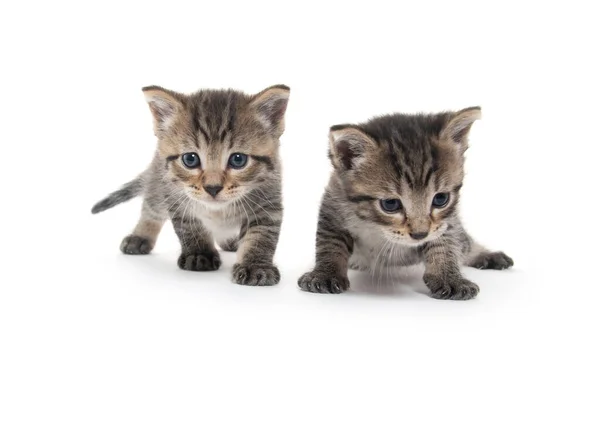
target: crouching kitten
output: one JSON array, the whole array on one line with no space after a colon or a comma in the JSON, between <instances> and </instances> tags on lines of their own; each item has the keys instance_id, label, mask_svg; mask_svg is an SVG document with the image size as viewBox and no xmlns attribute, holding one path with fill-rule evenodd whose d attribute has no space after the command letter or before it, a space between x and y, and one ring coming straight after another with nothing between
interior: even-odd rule
<instances>
[{"instance_id":1,"label":"crouching kitten","mask_svg":"<svg viewBox=\"0 0 600 425\"><path fill-rule=\"evenodd\" d=\"M273 285L280 281L280 273L272 262L279 236L282 217L279 139L284 130L284 118L289 96L289 88L279 84L254 95L248 95L234 90L203 90L188 96L155 86L143 88L143 92L154 118L154 132L158 140L157 150L149 167L135 179L95 205L91 212L98 213L139 195L144 197L141 216L133 232L122 240L121 249L124 254L149 254L163 225L169 217L180 241L182 251L177 263L181 269L195 271L217 270L222 263L214 241L225 251L237 251L237 261L233 268L233 282L245 285Z\"/></svg>"},{"instance_id":2,"label":"crouching kitten","mask_svg":"<svg viewBox=\"0 0 600 425\"><path fill-rule=\"evenodd\" d=\"M349 288L347 273L348 268L367 270L388 266L405 266L421 263L425 264L424 280L434 298L460 300L473 299L479 292L478 286L461 275L460 264L483 269L504 269L513 266L513 260L503 253L490 251L475 242L463 228L457 210L464 173L463 168L468 133L474 121L480 118L480 107L472 107L461 111L426 115L412 115L394 114L373 119L361 125L337 125L330 129L330 157L334 170L323 197L319 216L316 245L316 265L313 271L303 275L298 282L301 289L312 292L329 293L341 293Z\"/></svg>"}]
</instances>

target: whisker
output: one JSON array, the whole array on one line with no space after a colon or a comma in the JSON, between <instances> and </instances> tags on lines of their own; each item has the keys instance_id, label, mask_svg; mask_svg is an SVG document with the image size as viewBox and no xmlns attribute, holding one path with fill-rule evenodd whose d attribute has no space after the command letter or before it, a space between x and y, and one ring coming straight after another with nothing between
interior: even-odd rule
<instances>
[{"instance_id":1,"label":"whisker","mask_svg":"<svg viewBox=\"0 0 600 425\"><path fill-rule=\"evenodd\" d=\"M378 291L379 282L379 278L380 274L378 272L379 265L379 260L382 253L386 247L388 243L387 239L382 245L375 259L375 263L373 268L372 269L372 280L376 279L375 278L375 275L378 275L378 278L376 288Z\"/></svg>"},{"instance_id":2,"label":"whisker","mask_svg":"<svg viewBox=\"0 0 600 425\"><path fill-rule=\"evenodd\" d=\"M241 201L242 198L239 198L240 202L240 205L243 209L244 213L246 217L246 224L250 223L249 217L246 209L244 205Z\"/></svg>"},{"instance_id":3,"label":"whisker","mask_svg":"<svg viewBox=\"0 0 600 425\"><path fill-rule=\"evenodd\" d=\"M250 204L247 203L245 197L243 196L239 198L242 202L246 203L246 204L250 210L253 214L257 223L259 222L257 217L256 214L252 208ZM249 216L248 219L249 220ZM251 221L247 221L249 222Z\"/></svg>"},{"instance_id":4,"label":"whisker","mask_svg":"<svg viewBox=\"0 0 600 425\"><path fill-rule=\"evenodd\" d=\"M248 197L247 196L246 200L251 202L263 210L269 217L273 222L274 220L270 213L264 209L261 205L257 203Z\"/></svg>"},{"instance_id":5,"label":"whisker","mask_svg":"<svg viewBox=\"0 0 600 425\"><path fill-rule=\"evenodd\" d=\"M276 208L274 204L269 200L267 195L265 193L261 188L256 188L255 190L259 191L262 195L261 199L268 203L271 207Z\"/></svg>"}]
</instances>

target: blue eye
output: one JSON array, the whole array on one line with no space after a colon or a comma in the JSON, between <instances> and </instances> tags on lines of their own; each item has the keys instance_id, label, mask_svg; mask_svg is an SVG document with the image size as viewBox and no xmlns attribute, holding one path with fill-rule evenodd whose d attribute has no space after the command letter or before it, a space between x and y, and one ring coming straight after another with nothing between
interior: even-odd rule
<instances>
[{"instance_id":1,"label":"blue eye","mask_svg":"<svg viewBox=\"0 0 600 425\"><path fill-rule=\"evenodd\" d=\"M200 165L200 160L197 154L195 153L186 153L182 155L182 161L184 165L188 168L192 169L193 168L198 168Z\"/></svg>"},{"instance_id":2,"label":"blue eye","mask_svg":"<svg viewBox=\"0 0 600 425\"><path fill-rule=\"evenodd\" d=\"M229 166L232 168L236 169L240 169L244 167L247 163L248 157L246 154L238 153L233 153L230 157L228 161Z\"/></svg>"},{"instance_id":3,"label":"blue eye","mask_svg":"<svg viewBox=\"0 0 600 425\"><path fill-rule=\"evenodd\" d=\"M379 201L382 209L386 212L392 213L398 211L402 208L402 204L400 200L398 199L384 199Z\"/></svg>"},{"instance_id":4,"label":"blue eye","mask_svg":"<svg viewBox=\"0 0 600 425\"><path fill-rule=\"evenodd\" d=\"M443 207L448 203L449 199L449 193L439 193L434 196L432 203L433 206L439 208Z\"/></svg>"}]
</instances>

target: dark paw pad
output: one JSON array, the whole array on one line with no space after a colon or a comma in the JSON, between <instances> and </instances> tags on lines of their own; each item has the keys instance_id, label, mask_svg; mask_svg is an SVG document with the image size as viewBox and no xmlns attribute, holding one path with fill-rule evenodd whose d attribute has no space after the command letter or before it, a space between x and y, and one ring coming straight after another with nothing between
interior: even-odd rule
<instances>
[{"instance_id":1,"label":"dark paw pad","mask_svg":"<svg viewBox=\"0 0 600 425\"><path fill-rule=\"evenodd\" d=\"M449 277L425 275L424 277L424 281L431 291L431 297L438 299L463 300L467 300L475 298L479 292L479 287L474 283L462 277Z\"/></svg>"},{"instance_id":2,"label":"dark paw pad","mask_svg":"<svg viewBox=\"0 0 600 425\"><path fill-rule=\"evenodd\" d=\"M341 293L349 289L349 281L347 277L318 272L313 271L305 274L298 280L298 285L302 290L315 293L325 293L336 294Z\"/></svg>"},{"instance_id":3,"label":"dark paw pad","mask_svg":"<svg viewBox=\"0 0 600 425\"><path fill-rule=\"evenodd\" d=\"M232 276L233 282L241 285L256 286L269 286L277 284L280 280L280 274L278 268L271 264L242 264L238 263L233 266Z\"/></svg>"},{"instance_id":4,"label":"dark paw pad","mask_svg":"<svg viewBox=\"0 0 600 425\"><path fill-rule=\"evenodd\" d=\"M204 252L202 253L183 253L179 256L178 263L180 269L192 271L213 271L219 269L221 262L219 254L216 252Z\"/></svg>"},{"instance_id":5,"label":"dark paw pad","mask_svg":"<svg viewBox=\"0 0 600 425\"><path fill-rule=\"evenodd\" d=\"M480 269L491 269L500 270L509 268L513 266L514 264L513 260L503 252L494 252L490 253L485 253L481 254L471 261L469 265L472 267Z\"/></svg>"},{"instance_id":6,"label":"dark paw pad","mask_svg":"<svg viewBox=\"0 0 600 425\"><path fill-rule=\"evenodd\" d=\"M125 254L132 255L145 255L150 253L153 248L153 242L144 237L133 235L129 235L124 238L122 242L120 247L121 251Z\"/></svg>"}]
</instances>

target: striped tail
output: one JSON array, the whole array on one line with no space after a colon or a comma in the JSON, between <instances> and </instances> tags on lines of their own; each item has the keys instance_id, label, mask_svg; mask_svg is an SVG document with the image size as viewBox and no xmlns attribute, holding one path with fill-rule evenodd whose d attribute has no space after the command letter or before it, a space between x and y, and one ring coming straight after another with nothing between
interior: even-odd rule
<instances>
[{"instance_id":1,"label":"striped tail","mask_svg":"<svg viewBox=\"0 0 600 425\"><path fill-rule=\"evenodd\" d=\"M141 194L144 186L143 183L142 176L140 176L135 179L127 183L120 189L112 193L94 205L91 211L93 215L111 208L119 204L127 201Z\"/></svg>"}]
</instances>

